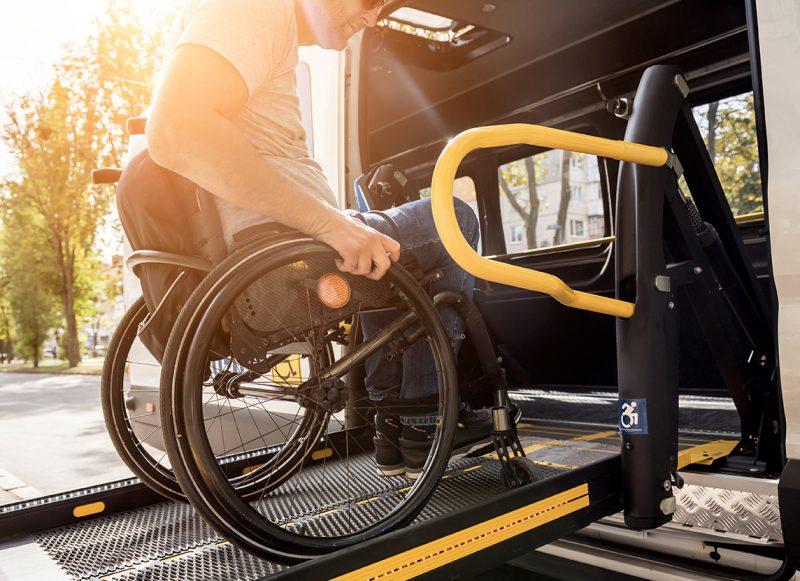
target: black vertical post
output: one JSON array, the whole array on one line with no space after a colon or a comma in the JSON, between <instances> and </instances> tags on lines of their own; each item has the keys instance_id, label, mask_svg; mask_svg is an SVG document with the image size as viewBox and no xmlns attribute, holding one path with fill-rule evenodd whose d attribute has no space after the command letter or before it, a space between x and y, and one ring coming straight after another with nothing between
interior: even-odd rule
<instances>
[{"instance_id":1,"label":"black vertical post","mask_svg":"<svg viewBox=\"0 0 800 581\"><path fill-rule=\"evenodd\" d=\"M635 302L635 313L630 319L617 319L617 348L619 395L619 415L622 444L623 496L626 525L638 529L654 528L670 520L675 507L671 479L677 464L678 377L678 307L667 271L663 233L665 193L670 181L677 178L671 167L654 168L630 163L621 163L616 202L616 256L617 298ZM669 148L677 116L688 90L679 69L673 66L657 65L646 70L639 85L625 136L626 141Z\"/></svg>"}]
</instances>

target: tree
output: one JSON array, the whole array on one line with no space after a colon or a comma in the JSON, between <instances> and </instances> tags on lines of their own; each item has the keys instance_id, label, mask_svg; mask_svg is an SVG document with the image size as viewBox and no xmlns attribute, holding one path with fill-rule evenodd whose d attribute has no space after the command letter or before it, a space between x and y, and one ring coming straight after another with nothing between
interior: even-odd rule
<instances>
[{"instance_id":1,"label":"tree","mask_svg":"<svg viewBox=\"0 0 800 581\"><path fill-rule=\"evenodd\" d=\"M518 160L502 166L498 169L498 177L501 190L508 200L512 207L524 221L528 249L533 249L537 247L536 233L539 214L540 202L537 190L538 186L537 173L542 168L536 167L541 163L534 160L534 156L529 156L522 160ZM523 186L527 193L527 202L520 201L518 197Z\"/></svg>"},{"instance_id":2,"label":"tree","mask_svg":"<svg viewBox=\"0 0 800 581\"><path fill-rule=\"evenodd\" d=\"M762 210L762 196L753 100L752 94L748 93L711 103L704 108L697 108L695 116L718 174L722 186L734 215L740 215Z\"/></svg>"},{"instance_id":3,"label":"tree","mask_svg":"<svg viewBox=\"0 0 800 581\"><path fill-rule=\"evenodd\" d=\"M706 116L707 122L707 136L706 141L708 150L712 163L716 163L716 132L717 118L719 106L719 102L716 101L709 104Z\"/></svg>"},{"instance_id":4,"label":"tree","mask_svg":"<svg viewBox=\"0 0 800 581\"><path fill-rule=\"evenodd\" d=\"M9 297L9 286L7 277L2 269L0 269L0 362L9 363L14 357L12 330L14 325L13 316L13 312Z\"/></svg>"},{"instance_id":5,"label":"tree","mask_svg":"<svg viewBox=\"0 0 800 581\"><path fill-rule=\"evenodd\" d=\"M14 221L4 220L4 226L0 240L2 274L4 298L13 314L16 335L15 346L17 353L38 367L43 344L57 319L56 298L53 292L55 277L51 262L45 259L48 250L46 241L36 234L37 229L33 223L37 220L36 215L20 212L14 216Z\"/></svg>"},{"instance_id":6,"label":"tree","mask_svg":"<svg viewBox=\"0 0 800 581\"><path fill-rule=\"evenodd\" d=\"M570 185L570 161L573 153L565 149L562 153L561 170L561 186L559 207L557 215L556 228L553 245L562 244L566 242L566 226L569 203L571 198Z\"/></svg>"},{"instance_id":7,"label":"tree","mask_svg":"<svg viewBox=\"0 0 800 581\"><path fill-rule=\"evenodd\" d=\"M32 212L37 219L30 221L31 227L50 245L46 255L55 268L59 299L64 320L66 353L69 366L76 366L80 360L78 332L81 309L92 295L94 280L89 276L96 265L95 244L98 227L111 208L112 190L90 186L90 171L99 166L120 166L125 149L124 118L143 112L148 102L160 44L160 31L147 32L138 23L129 4L111 1L105 17L85 44L72 47L55 67L55 81L42 93L21 97L9 107L4 137L17 163L18 179L5 193L11 211Z\"/></svg>"}]
</instances>

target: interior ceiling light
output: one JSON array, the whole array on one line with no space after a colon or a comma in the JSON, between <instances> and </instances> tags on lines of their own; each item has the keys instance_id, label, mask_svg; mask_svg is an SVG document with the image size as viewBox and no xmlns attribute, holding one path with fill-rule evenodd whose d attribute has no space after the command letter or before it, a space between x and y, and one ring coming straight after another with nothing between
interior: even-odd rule
<instances>
[{"instance_id":1,"label":"interior ceiling light","mask_svg":"<svg viewBox=\"0 0 800 581\"><path fill-rule=\"evenodd\" d=\"M389 15L389 19L414 26L427 29L431 31L444 31L453 28L455 21L451 19L439 15L408 7L404 7L396 10Z\"/></svg>"}]
</instances>

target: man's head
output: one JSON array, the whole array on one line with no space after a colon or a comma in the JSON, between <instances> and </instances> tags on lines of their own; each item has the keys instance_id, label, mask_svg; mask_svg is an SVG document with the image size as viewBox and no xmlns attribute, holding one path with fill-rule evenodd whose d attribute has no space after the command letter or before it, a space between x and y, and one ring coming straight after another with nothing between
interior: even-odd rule
<instances>
[{"instance_id":1,"label":"man's head","mask_svg":"<svg viewBox=\"0 0 800 581\"><path fill-rule=\"evenodd\" d=\"M298 31L301 44L315 44L328 49L342 50L352 36L367 27L372 27L376 25L379 12L386 0L296 0L298 20Z\"/></svg>"}]
</instances>

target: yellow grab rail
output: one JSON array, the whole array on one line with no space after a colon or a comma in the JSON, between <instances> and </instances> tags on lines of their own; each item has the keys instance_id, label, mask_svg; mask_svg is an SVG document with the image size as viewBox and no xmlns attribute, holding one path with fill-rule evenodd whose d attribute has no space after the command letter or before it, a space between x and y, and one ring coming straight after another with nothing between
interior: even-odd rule
<instances>
[{"instance_id":1,"label":"yellow grab rail","mask_svg":"<svg viewBox=\"0 0 800 581\"><path fill-rule=\"evenodd\" d=\"M458 168L465 156L476 149L521 144L573 151L656 167L664 166L669 160L669 153L662 148L580 134L541 126L522 124L510 124L476 128L464 131L449 142L440 155L433 174L431 189L433 214L435 225L444 246L457 264L476 277L490 281L548 294L563 304L577 309L626 318L634 314L634 303L574 290L557 277L549 274L484 258L475 252L464 238L456 219L453 195L453 185Z\"/></svg>"}]
</instances>

